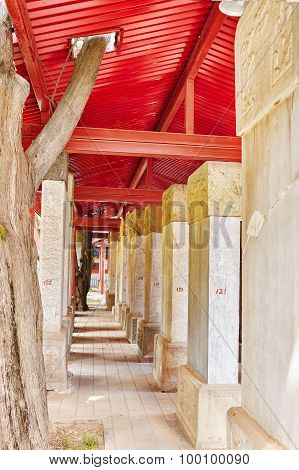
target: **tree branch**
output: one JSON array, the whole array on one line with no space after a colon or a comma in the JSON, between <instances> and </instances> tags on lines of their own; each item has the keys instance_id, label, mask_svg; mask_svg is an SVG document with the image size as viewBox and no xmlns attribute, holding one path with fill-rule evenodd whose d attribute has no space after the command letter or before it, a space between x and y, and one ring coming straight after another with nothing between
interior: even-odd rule
<instances>
[{"instance_id":1,"label":"tree branch","mask_svg":"<svg viewBox=\"0 0 299 470\"><path fill-rule=\"evenodd\" d=\"M13 61L13 49L12 34L10 30L11 25L6 6L4 0L0 0L0 71L2 74L6 73L10 73L15 74L15 69Z\"/></svg>"},{"instance_id":2,"label":"tree branch","mask_svg":"<svg viewBox=\"0 0 299 470\"><path fill-rule=\"evenodd\" d=\"M69 84L53 115L38 136L32 143L26 153L31 160L34 173L35 190L37 190L44 177L66 145L78 123L93 88L101 62L107 46L107 39L104 37L98 37L87 40L84 44L80 53L75 63L74 70Z\"/></svg>"}]
</instances>

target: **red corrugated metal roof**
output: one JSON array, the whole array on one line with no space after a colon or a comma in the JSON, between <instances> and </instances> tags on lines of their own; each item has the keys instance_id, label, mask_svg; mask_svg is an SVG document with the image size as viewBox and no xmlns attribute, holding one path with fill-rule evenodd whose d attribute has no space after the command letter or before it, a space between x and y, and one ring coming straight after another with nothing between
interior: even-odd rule
<instances>
[{"instance_id":1,"label":"red corrugated metal roof","mask_svg":"<svg viewBox=\"0 0 299 470\"><path fill-rule=\"evenodd\" d=\"M169 101L209 15L214 2L205 0L27 0L27 6L49 96L52 96L57 85L56 100L60 98L68 83L73 67L72 59L68 55L71 37L90 35L119 28L123 29L121 46L118 51L105 54L94 89L81 119L80 126L146 130L155 130L165 108ZM227 17L195 79L195 133L222 135L235 135L234 70L234 39L237 20ZM70 170L74 172L76 184L96 186L129 186L139 163L139 159L89 155L70 155ZM167 160L155 160L153 166L153 188L165 188L174 182L184 183L199 164L195 162L182 162ZM24 111L24 122L40 123L40 113L32 90ZM169 132L184 132L184 109L182 105L169 128ZM15 60L18 72L28 79L26 70L19 47L15 43ZM144 177L139 184L144 187Z\"/></svg>"}]
</instances>

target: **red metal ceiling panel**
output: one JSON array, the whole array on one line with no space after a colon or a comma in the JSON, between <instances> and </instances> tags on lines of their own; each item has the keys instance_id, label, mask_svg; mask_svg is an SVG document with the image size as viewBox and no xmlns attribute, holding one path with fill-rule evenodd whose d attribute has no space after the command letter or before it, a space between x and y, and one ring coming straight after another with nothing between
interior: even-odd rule
<instances>
[{"instance_id":1,"label":"red metal ceiling panel","mask_svg":"<svg viewBox=\"0 0 299 470\"><path fill-rule=\"evenodd\" d=\"M214 4L212 0L27 0L27 6L38 54L40 58L46 86L51 97L56 89L54 99L59 100L67 85L73 68L72 58L68 57L70 37L95 34L115 28L123 28L122 47L116 52L106 53L93 92L80 121L80 126L144 130L154 130L157 125L183 71ZM234 39L237 20L227 17L195 80L195 134L235 135L234 70ZM99 159L93 155L70 155L70 170L74 172L76 184L83 185L111 186L128 187L139 165L139 159L107 157ZM153 188L163 189L173 182L184 183L192 172L199 166L200 162L183 162L163 160L154 160L153 171ZM40 123L40 113L32 90L25 106L24 121L30 123ZM182 105L169 128L170 132L184 132L184 108ZM18 44L15 43L15 60L18 72L29 79ZM143 177L140 183L142 188L145 181Z\"/></svg>"}]
</instances>

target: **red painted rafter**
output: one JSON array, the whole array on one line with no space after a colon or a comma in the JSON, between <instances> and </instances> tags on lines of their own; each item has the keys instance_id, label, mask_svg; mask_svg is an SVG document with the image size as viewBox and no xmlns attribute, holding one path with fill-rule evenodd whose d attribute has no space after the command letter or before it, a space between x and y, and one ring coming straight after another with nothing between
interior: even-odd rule
<instances>
[{"instance_id":1,"label":"red painted rafter","mask_svg":"<svg viewBox=\"0 0 299 470\"><path fill-rule=\"evenodd\" d=\"M74 190L74 200L77 202L107 202L122 203L126 202L131 203L139 203L146 202L161 203L163 191L155 190L132 189L126 188L93 187L89 186L77 186Z\"/></svg>"},{"instance_id":2,"label":"red painted rafter","mask_svg":"<svg viewBox=\"0 0 299 470\"><path fill-rule=\"evenodd\" d=\"M191 135L161 132L138 131L114 129L88 128L83 128L77 127L64 150L69 153L86 154L124 156L137 157L160 158L203 161L208 160L233 161L241 161L241 141L239 137L233 137L208 135ZM24 125L23 130L23 134L25 138L25 147L40 131L42 126Z\"/></svg>"},{"instance_id":3,"label":"red painted rafter","mask_svg":"<svg viewBox=\"0 0 299 470\"><path fill-rule=\"evenodd\" d=\"M153 179L153 163L152 159L147 159L147 165L146 182L146 188L149 189L152 187Z\"/></svg>"},{"instance_id":4,"label":"red painted rafter","mask_svg":"<svg viewBox=\"0 0 299 470\"><path fill-rule=\"evenodd\" d=\"M226 15L224 15L220 12L218 3L215 3L208 18L203 30L191 55L187 65L176 87L171 99L162 116L157 128L158 131L166 131L171 123L185 97L186 83L188 79L194 79L203 63L218 33L226 18Z\"/></svg>"},{"instance_id":5,"label":"red painted rafter","mask_svg":"<svg viewBox=\"0 0 299 470\"><path fill-rule=\"evenodd\" d=\"M185 130L186 134L194 134L194 80L192 79L188 79L186 83L185 109Z\"/></svg>"},{"instance_id":6,"label":"red painted rafter","mask_svg":"<svg viewBox=\"0 0 299 470\"><path fill-rule=\"evenodd\" d=\"M157 131L166 131L186 96L185 119L185 127L186 133L194 133L194 80L203 62L207 55L212 44L225 20L226 16L221 13L219 9L219 5L215 4L212 9L201 35L191 55L187 65L177 85L169 103L165 110L157 127ZM147 169L147 159L143 158L138 168L137 173L139 177L138 183ZM131 182L131 187L133 187Z\"/></svg>"},{"instance_id":7,"label":"red painted rafter","mask_svg":"<svg viewBox=\"0 0 299 470\"><path fill-rule=\"evenodd\" d=\"M34 36L27 9L25 0L6 0L7 8L15 30L19 45L30 80L33 89L41 112L42 122L46 122L50 116L51 112L51 108L48 96L48 92L43 77L43 70L41 62L38 55Z\"/></svg>"},{"instance_id":8,"label":"red painted rafter","mask_svg":"<svg viewBox=\"0 0 299 470\"><path fill-rule=\"evenodd\" d=\"M110 219L102 217L79 217L77 216L74 220L74 226L78 228L78 227L87 228L93 228L97 230L97 231L104 230L107 232L112 230L113 229L119 229L120 225L120 221L116 219Z\"/></svg>"},{"instance_id":9,"label":"red painted rafter","mask_svg":"<svg viewBox=\"0 0 299 470\"><path fill-rule=\"evenodd\" d=\"M137 188L138 184L147 168L147 159L145 158L143 158L139 165L139 166L131 182L130 187L130 188L134 189Z\"/></svg>"}]
</instances>

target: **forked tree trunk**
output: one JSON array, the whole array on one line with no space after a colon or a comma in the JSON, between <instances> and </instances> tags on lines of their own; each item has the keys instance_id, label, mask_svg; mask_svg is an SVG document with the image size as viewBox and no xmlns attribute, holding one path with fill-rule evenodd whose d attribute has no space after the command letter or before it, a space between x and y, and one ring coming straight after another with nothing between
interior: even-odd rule
<instances>
[{"instance_id":1,"label":"forked tree trunk","mask_svg":"<svg viewBox=\"0 0 299 470\"><path fill-rule=\"evenodd\" d=\"M21 140L22 114L24 104L29 92L29 85L25 80L16 74L13 62L12 40L3 0L0 0L0 192L1 196L0 203L0 448L5 449L46 449L48 438L48 420L44 366L42 348L42 306L36 270L37 261L36 250L33 237L33 225L29 213L35 192L45 175L65 146L79 119L92 89L106 45L105 39L90 40L83 47L81 54L77 60L71 82L63 99L46 127L27 152L23 151Z\"/></svg>"}]
</instances>

